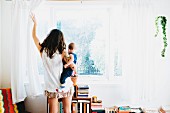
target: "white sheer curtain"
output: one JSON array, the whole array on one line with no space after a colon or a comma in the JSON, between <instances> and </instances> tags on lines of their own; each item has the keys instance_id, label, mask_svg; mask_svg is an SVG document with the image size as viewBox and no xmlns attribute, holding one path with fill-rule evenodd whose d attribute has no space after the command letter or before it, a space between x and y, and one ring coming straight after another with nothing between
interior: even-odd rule
<instances>
[{"instance_id":1,"label":"white sheer curtain","mask_svg":"<svg viewBox=\"0 0 170 113\"><path fill-rule=\"evenodd\" d=\"M121 42L123 54L122 56L123 58L123 62L122 66L123 74L126 78L124 83L125 93L127 97L131 102L135 104L144 103L150 103L154 104L154 102L158 100L157 99L162 97L158 97L158 91L161 83L164 83L160 81L166 75L162 73L163 71L161 67L165 65L160 61L164 59L161 58L162 41L161 41L157 38L154 37L155 31L155 23L154 25L155 17L157 16L154 10L154 6L150 0L124 0L123 6L122 9L122 18L120 23L121 29L120 33L121 35Z\"/></svg>"},{"instance_id":2,"label":"white sheer curtain","mask_svg":"<svg viewBox=\"0 0 170 113\"><path fill-rule=\"evenodd\" d=\"M13 103L16 103L22 101L26 98L29 92L30 97L31 96L35 96L41 94L42 94L41 86L40 82L38 78L38 70L37 72L38 67L36 65L36 60L34 54L35 48L33 44L31 35L30 26L31 28L29 13L30 15L30 11L34 10L43 0L33 0L29 1L25 0L13 0L12 3L12 34L13 38L12 43L12 50L11 69L11 81L12 95ZM26 94L25 83L25 78L28 77L28 82L29 90Z\"/></svg>"}]
</instances>

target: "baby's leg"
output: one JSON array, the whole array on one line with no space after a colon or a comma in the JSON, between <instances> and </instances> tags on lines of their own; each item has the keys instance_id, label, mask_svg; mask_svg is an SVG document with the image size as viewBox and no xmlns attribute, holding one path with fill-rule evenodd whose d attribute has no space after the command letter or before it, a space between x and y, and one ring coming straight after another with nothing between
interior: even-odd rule
<instances>
[{"instance_id":1,"label":"baby's leg","mask_svg":"<svg viewBox=\"0 0 170 113\"><path fill-rule=\"evenodd\" d=\"M61 84L65 84L65 81L67 77L67 71L66 73L67 70L65 68L61 74L60 81Z\"/></svg>"},{"instance_id":2,"label":"baby's leg","mask_svg":"<svg viewBox=\"0 0 170 113\"><path fill-rule=\"evenodd\" d=\"M68 89L65 85L66 79L71 76L72 70L69 68L65 68L62 73L61 76L60 80L61 86L60 84L59 92L64 92L68 90Z\"/></svg>"}]
</instances>

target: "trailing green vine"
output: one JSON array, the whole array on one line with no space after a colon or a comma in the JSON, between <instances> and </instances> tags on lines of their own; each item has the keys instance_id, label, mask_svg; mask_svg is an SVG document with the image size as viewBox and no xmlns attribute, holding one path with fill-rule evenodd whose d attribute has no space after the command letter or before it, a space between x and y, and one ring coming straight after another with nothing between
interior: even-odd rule
<instances>
[{"instance_id":1,"label":"trailing green vine","mask_svg":"<svg viewBox=\"0 0 170 113\"><path fill-rule=\"evenodd\" d=\"M166 31L166 26L167 20L165 16L158 16L157 18L156 16L155 24L156 28L156 32L155 36L156 38L159 32L158 20L159 21L160 20L162 28L163 37L164 47L161 53L161 56L164 57L165 57L165 54L166 48L168 44L167 45Z\"/></svg>"}]
</instances>

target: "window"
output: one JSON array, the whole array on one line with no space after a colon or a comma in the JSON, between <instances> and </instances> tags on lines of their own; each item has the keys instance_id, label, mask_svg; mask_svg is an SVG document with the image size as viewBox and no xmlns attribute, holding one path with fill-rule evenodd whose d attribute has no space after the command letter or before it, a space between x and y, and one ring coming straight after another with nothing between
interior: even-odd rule
<instances>
[{"instance_id":1,"label":"window","mask_svg":"<svg viewBox=\"0 0 170 113\"><path fill-rule=\"evenodd\" d=\"M44 41L43 40L52 28L56 28L61 30L64 34L64 36L66 40L66 44L69 44L71 42L75 42L77 47L77 51L76 51L78 58L77 66L78 68L78 72L79 76L86 77L101 77L110 78L110 76L114 77L115 76L120 76L122 75L121 66L121 56L118 50L120 49L115 49L116 42L112 35L113 28L111 26L111 12L112 8L108 5L101 6L93 5L77 5L73 3L73 4L60 7L59 5L55 6L56 5L49 5L49 4L38 9L36 14L37 14L39 20L38 32L38 36L41 37L41 41ZM39 58L39 70L40 74L44 74L44 68L43 68L41 60Z\"/></svg>"},{"instance_id":2,"label":"window","mask_svg":"<svg viewBox=\"0 0 170 113\"><path fill-rule=\"evenodd\" d=\"M109 25L108 23L109 19L108 12L107 10L99 9L93 9L93 11L90 10L92 9L74 9L59 11L61 10L54 9L55 14L54 15L54 19L56 23L57 28L62 30L64 34L66 40L68 45L71 42L75 42L78 48L77 49L78 62L77 64L78 70L78 74L81 75L97 75L102 76L105 72L105 60L106 56L105 51L107 47L106 44L106 37L108 37L109 31Z\"/></svg>"}]
</instances>

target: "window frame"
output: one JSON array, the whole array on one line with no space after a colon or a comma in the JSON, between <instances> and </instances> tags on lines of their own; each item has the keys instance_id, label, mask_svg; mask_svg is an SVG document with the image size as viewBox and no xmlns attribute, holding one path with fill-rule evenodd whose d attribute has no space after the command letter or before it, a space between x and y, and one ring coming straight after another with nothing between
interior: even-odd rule
<instances>
[{"instance_id":1,"label":"window frame","mask_svg":"<svg viewBox=\"0 0 170 113\"><path fill-rule=\"evenodd\" d=\"M111 55L110 53L114 50L110 50L113 48L110 48L111 43L110 43L112 35L113 36L114 36L111 31L112 27L110 24L112 19L113 15L109 14L109 29L108 34L109 32L108 38L106 41L107 45L106 50L109 50L104 53L107 54L105 60L105 72L102 76L94 75L82 75L78 77L78 84L85 84L83 83L90 84L120 84L123 78L121 74L121 76L116 76L112 74L114 74L111 68L111 63L110 65L109 59L111 59ZM98 7L107 8L109 11L109 13L112 6L113 8L113 4L109 2L109 5L108 3L102 4L103 2L91 2L85 1L87 2L80 3L80 1L63 1L65 2L57 1L45 1L45 6L49 6L50 8L50 15L52 18L52 22L51 20L50 25L55 25L56 23L54 19L56 7L57 5L57 9L63 9L77 6L76 7L75 9L81 8L85 6L87 6L91 7L97 4L99 6L95 6ZM40 76L42 76L41 74Z\"/></svg>"}]
</instances>

